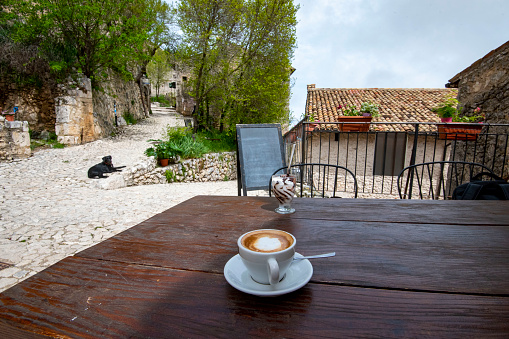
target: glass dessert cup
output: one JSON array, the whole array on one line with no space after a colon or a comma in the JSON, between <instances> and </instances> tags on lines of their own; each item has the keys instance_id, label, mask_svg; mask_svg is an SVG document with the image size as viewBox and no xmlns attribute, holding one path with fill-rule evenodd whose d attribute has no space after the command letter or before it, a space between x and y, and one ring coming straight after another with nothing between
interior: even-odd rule
<instances>
[{"instance_id":1,"label":"glass dessert cup","mask_svg":"<svg viewBox=\"0 0 509 339\"><path fill-rule=\"evenodd\" d=\"M291 207L291 204L294 196L295 190L296 176L289 174L282 174L278 175L273 175L271 182L271 188L274 195L277 199L279 203L279 207L275 209L275 212L282 214L287 214L294 213L295 209Z\"/></svg>"}]
</instances>

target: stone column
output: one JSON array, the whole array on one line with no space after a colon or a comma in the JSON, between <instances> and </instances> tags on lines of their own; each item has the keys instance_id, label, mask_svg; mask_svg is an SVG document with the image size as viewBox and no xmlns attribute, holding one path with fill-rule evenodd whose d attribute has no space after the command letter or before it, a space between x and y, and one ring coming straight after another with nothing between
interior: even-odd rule
<instances>
[{"instance_id":1,"label":"stone column","mask_svg":"<svg viewBox=\"0 0 509 339\"><path fill-rule=\"evenodd\" d=\"M55 132L58 138L58 142L65 144L80 144L84 142L92 141L97 139L99 134L94 125L94 121L92 97L91 83L90 79L83 77L78 82L78 86L72 83L68 85L67 95L56 98L55 109L56 115Z\"/></svg>"},{"instance_id":2,"label":"stone column","mask_svg":"<svg viewBox=\"0 0 509 339\"><path fill-rule=\"evenodd\" d=\"M30 141L28 121L7 121L0 115L0 160L10 160L18 158L25 158L31 156Z\"/></svg>"}]
</instances>

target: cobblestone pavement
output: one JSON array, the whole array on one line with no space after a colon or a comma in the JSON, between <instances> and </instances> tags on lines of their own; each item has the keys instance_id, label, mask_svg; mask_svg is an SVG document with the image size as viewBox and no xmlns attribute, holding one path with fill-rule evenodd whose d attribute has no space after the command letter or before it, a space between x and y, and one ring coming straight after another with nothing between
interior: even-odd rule
<instances>
[{"instance_id":1,"label":"cobblestone pavement","mask_svg":"<svg viewBox=\"0 0 509 339\"><path fill-rule=\"evenodd\" d=\"M0 292L42 270L64 258L91 246L135 225L148 218L196 195L237 195L237 181L183 184L179 183L130 187L114 190L104 190L91 187L87 174L88 168L100 162L103 156L112 155L114 165L131 167L144 157L143 151L150 146L148 140L160 138L167 125L183 125L183 120L175 114L154 110L154 114L135 125L124 127L119 135L83 145L67 147L63 149L46 149L34 152L32 157L19 161L0 163L0 261L14 266L0 270Z\"/></svg>"}]
</instances>

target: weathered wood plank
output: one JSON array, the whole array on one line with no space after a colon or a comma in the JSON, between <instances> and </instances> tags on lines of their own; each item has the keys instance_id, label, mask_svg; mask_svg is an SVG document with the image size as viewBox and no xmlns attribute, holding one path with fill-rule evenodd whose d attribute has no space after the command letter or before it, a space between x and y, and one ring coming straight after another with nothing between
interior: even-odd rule
<instances>
[{"instance_id":1,"label":"weathered wood plank","mask_svg":"<svg viewBox=\"0 0 509 339\"><path fill-rule=\"evenodd\" d=\"M243 233L258 228L275 228L285 230L295 235L297 239L297 251L305 255L336 251L336 257L312 260L315 270L313 281L372 287L509 295L509 227L489 226L446 225L411 223L365 222L303 219L280 216L274 213L264 218L231 218L223 216L216 210L212 213L192 216L176 213L150 219L112 238L81 252L76 256L173 268L220 273L228 259L237 253L236 239Z\"/></svg>"},{"instance_id":2,"label":"weathered wood plank","mask_svg":"<svg viewBox=\"0 0 509 339\"><path fill-rule=\"evenodd\" d=\"M433 293L425 293L328 285L311 283L294 293L274 298L260 298L242 293L229 286L222 275L125 264L73 257L69 257L0 295L0 337L4 338L15 328L30 328L33 332L47 335L92 338L105 338L230 337L385 337L484 337L509 335L509 298Z\"/></svg>"},{"instance_id":3,"label":"weathered wood plank","mask_svg":"<svg viewBox=\"0 0 509 339\"><path fill-rule=\"evenodd\" d=\"M509 201L443 201L421 200L345 199L323 199L295 198L293 204L296 209L296 213L285 216L278 215L280 218L297 219L318 219L348 221L371 221L469 225L509 225ZM267 197L247 197L219 196L197 196L174 207L156 216L162 218L166 216L181 214L191 217L203 214L220 217L258 218L263 219L275 217L274 210L277 206L276 199Z\"/></svg>"}]
</instances>

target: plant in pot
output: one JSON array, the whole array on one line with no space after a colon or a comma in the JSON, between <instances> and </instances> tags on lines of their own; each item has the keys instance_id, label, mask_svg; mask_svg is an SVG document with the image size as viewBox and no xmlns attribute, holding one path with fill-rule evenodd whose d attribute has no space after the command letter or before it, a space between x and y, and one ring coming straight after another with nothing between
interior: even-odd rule
<instances>
[{"instance_id":1,"label":"plant in pot","mask_svg":"<svg viewBox=\"0 0 509 339\"><path fill-rule=\"evenodd\" d=\"M338 108L338 113L342 110L342 115L337 115L338 122L362 122L362 124L341 124L339 127L340 131L347 132L347 131L354 132L368 132L370 124L368 124L372 119L373 116L379 116L379 106L369 101L362 103L359 109L354 105L350 105L346 108L344 108L340 105Z\"/></svg>"},{"instance_id":2,"label":"plant in pot","mask_svg":"<svg viewBox=\"0 0 509 339\"><path fill-rule=\"evenodd\" d=\"M2 116L8 121L14 121L15 113L15 111L5 110L6 111L1 111Z\"/></svg>"},{"instance_id":3,"label":"plant in pot","mask_svg":"<svg viewBox=\"0 0 509 339\"><path fill-rule=\"evenodd\" d=\"M458 100L455 98L454 94L449 94L444 101L437 106L431 109L434 112L440 117L442 122L449 123L453 121L453 117L461 113L462 107L458 108L459 104Z\"/></svg>"},{"instance_id":4,"label":"plant in pot","mask_svg":"<svg viewBox=\"0 0 509 339\"><path fill-rule=\"evenodd\" d=\"M315 130L318 125L316 122L320 122L320 121L316 119L313 113L308 116L308 118L309 124L305 124L306 130L307 132L311 132Z\"/></svg>"},{"instance_id":5,"label":"plant in pot","mask_svg":"<svg viewBox=\"0 0 509 339\"><path fill-rule=\"evenodd\" d=\"M147 149L144 153L147 156L154 156L159 162L162 167L168 166L169 160L171 158L175 158L176 154L172 148L170 142L156 139L152 139L148 141L156 142L155 146Z\"/></svg>"},{"instance_id":6,"label":"plant in pot","mask_svg":"<svg viewBox=\"0 0 509 339\"><path fill-rule=\"evenodd\" d=\"M475 115L469 116L461 116L458 114L461 110L461 108L454 113L451 118L447 123L438 125L439 139L466 140L476 140L477 136L481 132L483 125L482 125L485 118L485 114L479 114L481 110L478 106L474 111ZM478 123L480 124L471 125L474 123Z\"/></svg>"},{"instance_id":7,"label":"plant in pot","mask_svg":"<svg viewBox=\"0 0 509 339\"><path fill-rule=\"evenodd\" d=\"M360 108L360 112L362 116L375 116L375 117L379 116L379 106L369 101L368 102L364 102L362 103Z\"/></svg>"}]
</instances>

